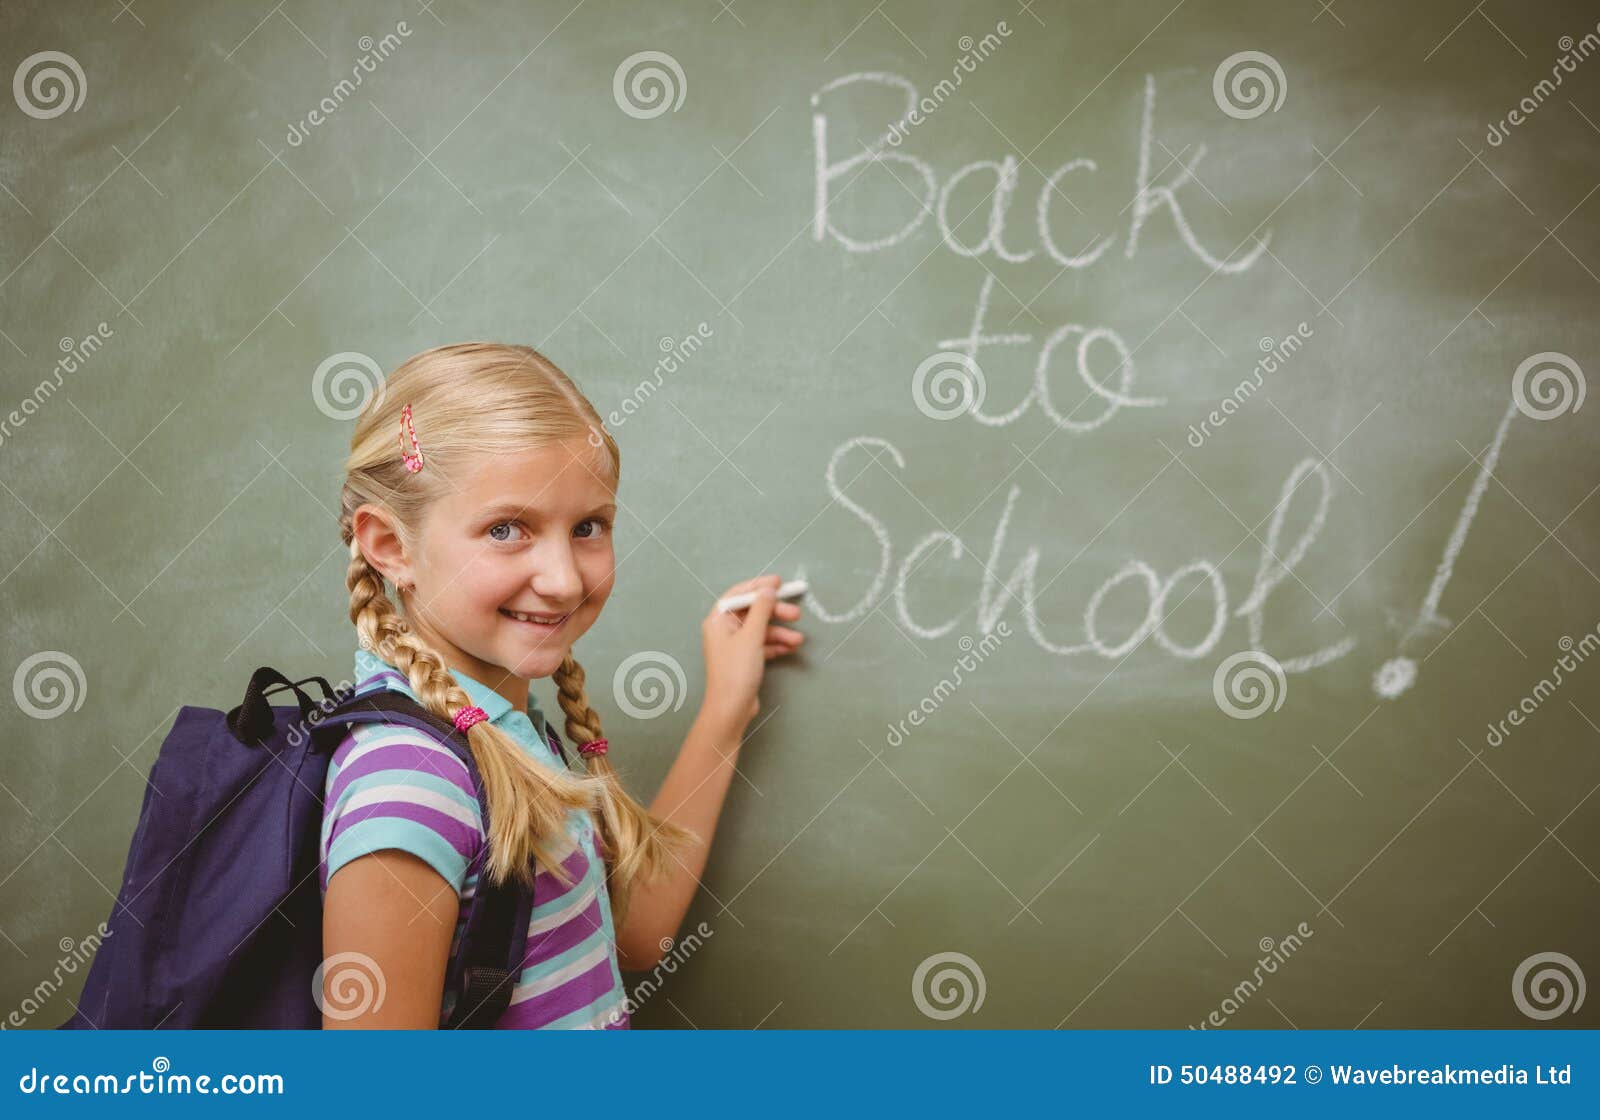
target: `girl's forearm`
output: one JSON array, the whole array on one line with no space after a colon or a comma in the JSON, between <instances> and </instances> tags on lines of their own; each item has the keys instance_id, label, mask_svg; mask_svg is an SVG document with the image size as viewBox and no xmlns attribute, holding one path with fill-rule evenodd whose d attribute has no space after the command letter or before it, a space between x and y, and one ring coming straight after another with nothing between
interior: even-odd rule
<instances>
[{"instance_id":1,"label":"girl's forearm","mask_svg":"<svg viewBox=\"0 0 1600 1120\"><path fill-rule=\"evenodd\" d=\"M636 883L624 925L618 932L618 952L623 968L648 969L662 956L661 941L674 937L693 898L708 857L710 845L734 771L747 721L707 703L701 708L657 796L649 806L653 815L693 831L701 839L685 848L657 879Z\"/></svg>"}]
</instances>

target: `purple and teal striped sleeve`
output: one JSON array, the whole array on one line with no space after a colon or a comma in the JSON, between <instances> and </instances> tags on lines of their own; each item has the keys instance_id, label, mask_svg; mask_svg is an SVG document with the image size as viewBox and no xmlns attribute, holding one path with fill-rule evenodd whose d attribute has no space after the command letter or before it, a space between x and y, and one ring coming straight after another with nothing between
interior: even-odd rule
<instances>
[{"instance_id":1,"label":"purple and teal striped sleeve","mask_svg":"<svg viewBox=\"0 0 1600 1120\"><path fill-rule=\"evenodd\" d=\"M406 728L377 724L358 727L335 749L327 773L322 831L321 886L325 893L331 876L352 859L381 850L395 849L411 853L429 864L460 894L466 883L469 869L484 845L482 815L467 767L450 749Z\"/></svg>"}]
</instances>

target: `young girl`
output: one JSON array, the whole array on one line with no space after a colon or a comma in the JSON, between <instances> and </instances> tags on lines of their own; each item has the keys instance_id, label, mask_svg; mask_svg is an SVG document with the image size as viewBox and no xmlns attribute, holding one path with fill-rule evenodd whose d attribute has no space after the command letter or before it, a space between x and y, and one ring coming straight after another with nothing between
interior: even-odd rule
<instances>
[{"instance_id":1,"label":"young girl","mask_svg":"<svg viewBox=\"0 0 1600 1120\"><path fill-rule=\"evenodd\" d=\"M707 682L701 709L649 811L623 791L572 647L596 621L614 585L619 449L590 403L562 371L529 347L471 342L426 350L401 364L357 420L342 493L341 536L350 549L350 614L357 632L356 686L392 688L465 729L490 807L487 833L467 766L438 742L398 724L361 724L337 747L327 773L322 839L324 977L321 1003L325 1027L439 1027L448 1020L456 994L442 989L472 899L483 880L532 879L535 902L522 969L499 1028L628 1027L621 969L651 969L674 937L698 882L768 660L794 652L804 636L771 620L798 620L799 605L776 602L777 574L729 587L762 592L744 615L711 611L701 624ZM568 769L549 742L529 681L552 675L569 742L578 746L587 775ZM354 1014L347 1006L352 961L360 962L359 986L372 995Z\"/></svg>"}]
</instances>

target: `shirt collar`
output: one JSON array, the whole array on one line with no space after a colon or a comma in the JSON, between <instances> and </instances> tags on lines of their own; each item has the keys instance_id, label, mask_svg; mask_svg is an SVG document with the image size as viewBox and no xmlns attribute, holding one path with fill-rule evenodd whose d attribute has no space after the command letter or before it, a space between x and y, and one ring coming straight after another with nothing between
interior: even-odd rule
<instances>
[{"instance_id":1,"label":"shirt collar","mask_svg":"<svg viewBox=\"0 0 1600 1120\"><path fill-rule=\"evenodd\" d=\"M358 685L374 677L380 677L383 687L404 693L414 699L419 699L407 679L398 669L367 650L358 648L355 655L355 675ZM511 702L494 690L457 670L451 669L451 674L467 694L472 705L482 709L491 723L498 724L515 709ZM534 700L530 691L525 713L541 737L547 737L545 717Z\"/></svg>"}]
</instances>

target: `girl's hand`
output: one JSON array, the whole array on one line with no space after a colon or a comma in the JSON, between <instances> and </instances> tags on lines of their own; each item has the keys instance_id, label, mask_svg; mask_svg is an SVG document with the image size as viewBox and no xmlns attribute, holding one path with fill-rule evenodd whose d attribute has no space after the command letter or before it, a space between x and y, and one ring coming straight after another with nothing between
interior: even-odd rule
<instances>
[{"instance_id":1,"label":"girl's hand","mask_svg":"<svg viewBox=\"0 0 1600 1120\"><path fill-rule=\"evenodd\" d=\"M745 725L761 710L758 695L767 661L794 651L804 642L804 634L791 628L770 623L774 618L792 622L800 618L801 608L797 603L776 601L775 592L782 582L780 575L768 574L733 585L719 599L748 590L762 592L755 602L743 611L723 612L713 606L701 625L707 676L705 707L728 714Z\"/></svg>"}]
</instances>

